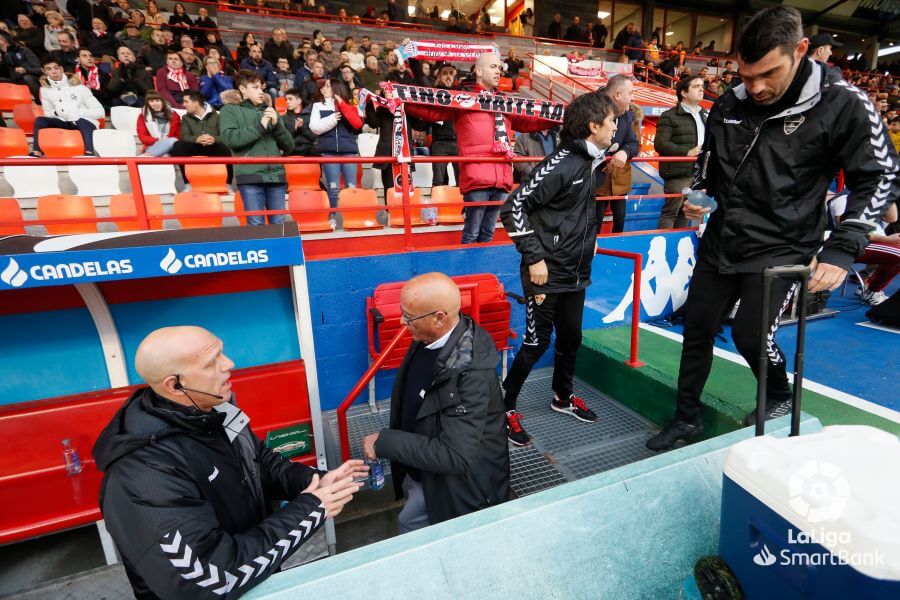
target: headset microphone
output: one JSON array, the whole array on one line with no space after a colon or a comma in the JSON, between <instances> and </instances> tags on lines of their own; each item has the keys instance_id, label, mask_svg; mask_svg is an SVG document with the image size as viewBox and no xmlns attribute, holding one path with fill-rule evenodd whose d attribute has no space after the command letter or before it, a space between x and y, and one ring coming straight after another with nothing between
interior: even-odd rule
<instances>
[{"instance_id":1,"label":"headset microphone","mask_svg":"<svg viewBox=\"0 0 900 600\"><path fill-rule=\"evenodd\" d=\"M182 391L189 391L206 395L222 400L224 397L220 395L210 393L185 387L180 381L180 375L175 375L176 378L174 386L173 385L174 389ZM193 399L190 400L193 402Z\"/></svg>"}]
</instances>

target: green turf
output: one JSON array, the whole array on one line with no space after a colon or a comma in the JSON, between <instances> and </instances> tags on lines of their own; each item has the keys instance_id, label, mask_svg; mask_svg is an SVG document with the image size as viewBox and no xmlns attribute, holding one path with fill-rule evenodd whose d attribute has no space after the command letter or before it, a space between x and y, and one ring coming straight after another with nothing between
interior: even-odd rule
<instances>
[{"instance_id":1,"label":"green turf","mask_svg":"<svg viewBox=\"0 0 900 600\"><path fill-rule=\"evenodd\" d=\"M630 328L626 326L585 331L576 366L576 374L587 382L658 424L664 424L674 413L675 392L682 344L649 331L640 330L640 358L647 366L635 369L624 364L630 350ZM714 357L713 367L701 400L704 406L701 416L708 437L715 436L739 428L745 415L755 407L756 380L749 368L719 357ZM803 390L802 411L817 417L823 425L844 424L860 424L873 426L900 435L900 424L888 420L811 391Z\"/></svg>"}]
</instances>

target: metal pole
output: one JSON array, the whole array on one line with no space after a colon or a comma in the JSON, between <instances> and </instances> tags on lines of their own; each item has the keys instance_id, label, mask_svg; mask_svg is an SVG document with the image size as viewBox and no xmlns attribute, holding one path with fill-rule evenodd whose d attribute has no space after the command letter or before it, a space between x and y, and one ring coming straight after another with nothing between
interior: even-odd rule
<instances>
[{"instance_id":1,"label":"metal pole","mask_svg":"<svg viewBox=\"0 0 900 600\"><path fill-rule=\"evenodd\" d=\"M642 279L642 254L637 254L634 258L634 268L632 300L631 344L630 357L626 364L634 369L645 365L638 358L639 336L641 283Z\"/></svg>"},{"instance_id":2,"label":"metal pole","mask_svg":"<svg viewBox=\"0 0 900 600\"><path fill-rule=\"evenodd\" d=\"M402 197L403 205L404 233L404 245L407 250L413 249L412 231L411 222L410 195L410 185L411 181L410 174L410 167L408 162L401 162L400 164Z\"/></svg>"},{"instance_id":3,"label":"metal pole","mask_svg":"<svg viewBox=\"0 0 900 600\"><path fill-rule=\"evenodd\" d=\"M801 406L802 402L802 386L805 352L805 333L808 301L808 283L809 273L808 268L805 273L801 274L799 284L800 292L797 300L800 304L798 315L796 349L794 371L794 382L792 402L792 411L790 436L799 436Z\"/></svg>"},{"instance_id":4,"label":"metal pole","mask_svg":"<svg viewBox=\"0 0 900 600\"><path fill-rule=\"evenodd\" d=\"M765 434L765 412L768 359L768 341L767 332L769 328L769 320L768 315L769 311L771 284L775 276L771 269L766 269L763 273L762 304L760 325L761 339L758 361L758 371L757 376L758 380L755 433L757 437Z\"/></svg>"},{"instance_id":5,"label":"metal pole","mask_svg":"<svg viewBox=\"0 0 900 600\"><path fill-rule=\"evenodd\" d=\"M147 230L151 229L141 182L139 171L139 167L133 159L126 160L129 177L131 184L133 200L135 204L136 214L138 222L143 229Z\"/></svg>"}]
</instances>

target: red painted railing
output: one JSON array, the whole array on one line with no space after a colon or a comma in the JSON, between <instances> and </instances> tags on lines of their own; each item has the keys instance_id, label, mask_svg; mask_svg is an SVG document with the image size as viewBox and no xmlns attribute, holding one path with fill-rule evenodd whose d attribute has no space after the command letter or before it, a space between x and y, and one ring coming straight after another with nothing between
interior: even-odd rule
<instances>
[{"instance_id":1,"label":"red painted railing","mask_svg":"<svg viewBox=\"0 0 900 600\"><path fill-rule=\"evenodd\" d=\"M642 254L601 248L597 248L596 253L600 255L604 255L633 260L634 266L632 288L632 308L630 354L629 359L624 363L633 368L645 366L645 363L641 362L638 357L639 347L640 299L640 293L642 273Z\"/></svg>"}]
</instances>

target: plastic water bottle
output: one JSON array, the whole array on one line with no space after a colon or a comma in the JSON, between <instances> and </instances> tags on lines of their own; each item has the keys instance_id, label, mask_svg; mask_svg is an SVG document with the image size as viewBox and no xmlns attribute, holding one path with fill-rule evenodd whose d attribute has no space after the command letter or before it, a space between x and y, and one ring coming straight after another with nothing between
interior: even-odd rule
<instances>
[{"instance_id":1,"label":"plastic water bottle","mask_svg":"<svg viewBox=\"0 0 900 600\"><path fill-rule=\"evenodd\" d=\"M370 468L368 479L368 487L373 490L379 490L383 488L385 481L383 462L379 459L372 460L368 459L364 461Z\"/></svg>"},{"instance_id":2,"label":"plastic water bottle","mask_svg":"<svg viewBox=\"0 0 900 600\"><path fill-rule=\"evenodd\" d=\"M72 476L79 474L83 468L78 452L72 444L69 438L67 438L62 440L64 458L66 467L67 475Z\"/></svg>"},{"instance_id":3,"label":"plastic water bottle","mask_svg":"<svg viewBox=\"0 0 900 600\"><path fill-rule=\"evenodd\" d=\"M696 206L703 208L709 208L711 213L717 209L717 204L716 200L700 190L694 190L690 188L685 188L681 191L686 197L688 202Z\"/></svg>"}]
</instances>

